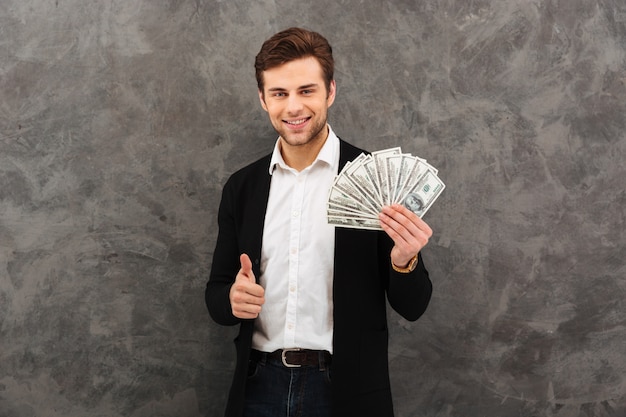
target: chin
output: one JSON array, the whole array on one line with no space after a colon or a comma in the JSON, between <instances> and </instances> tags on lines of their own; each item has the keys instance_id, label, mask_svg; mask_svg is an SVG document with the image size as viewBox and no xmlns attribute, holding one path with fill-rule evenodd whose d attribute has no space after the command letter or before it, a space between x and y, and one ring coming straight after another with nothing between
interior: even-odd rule
<instances>
[{"instance_id":1,"label":"chin","mask_svg":"<svg viewBox=\"0 0 626 417\"><path fill-rule=\"evenodd\" d=\"M299 134L297 138L296 136L295 138L293 134L291 135L281 135L282 138L288 145L293 146L300 146L305 145L311 142L312 140L310 136L301 137Z\"/></svg>"}]
</instances>

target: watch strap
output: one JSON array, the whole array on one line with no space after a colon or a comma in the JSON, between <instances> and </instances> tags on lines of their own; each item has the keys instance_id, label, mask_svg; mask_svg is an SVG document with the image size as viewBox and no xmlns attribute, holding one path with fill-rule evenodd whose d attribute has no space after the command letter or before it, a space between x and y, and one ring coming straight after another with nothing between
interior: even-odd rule
<instances>
[{"instance_id":1,"label":"watch strap","mask_svg":"<svg viewBox=\"0 0 626 417\"><path fill-rule=\"evenodd\" d=\"M409 262L407 266L402 268L397 266L391 261L392 268L397 272L402 273L407 273L411 272L416 269L415 268L417 264L418 258L418 254L416 254Z\"/></svg>"}]
</instances>

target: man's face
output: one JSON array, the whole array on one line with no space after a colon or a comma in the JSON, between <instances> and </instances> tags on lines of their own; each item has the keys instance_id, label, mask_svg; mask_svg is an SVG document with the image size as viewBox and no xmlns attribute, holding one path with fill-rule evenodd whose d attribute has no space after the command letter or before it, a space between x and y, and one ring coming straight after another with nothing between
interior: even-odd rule
<instances>
[{"instance_id":1,"label":"man's face","mask_svg":"<svg viewBox=\"0 0 626 417\"><path fill-rule=\"evenodd\" d=\"M313 145L325 142L327 134L326 126L328 109L334 101L336 89L334 79L331 83L329 92L326 88L321 66L315 57L307 57L286 63L282 65L263 72L264 90L258 92L262 107L268 112L271 123L282 139L284 146L292 146Z\"/></svg>"}]
</instances>

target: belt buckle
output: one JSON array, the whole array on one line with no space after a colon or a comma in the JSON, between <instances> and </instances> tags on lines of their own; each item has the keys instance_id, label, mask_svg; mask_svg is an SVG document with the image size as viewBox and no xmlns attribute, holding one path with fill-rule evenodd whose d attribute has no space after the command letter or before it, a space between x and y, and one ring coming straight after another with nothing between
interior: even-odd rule
<instances>
[{"instance_id":1,"label":"belt buckle","mask_svg":"<svg viewBox=\"0 0 626 417\"><path fill-rule=\"evenodd\" d=\"M289 352L297 352L302 350L298 348L290 348L288 349L283 349L281 353L281 359L284 366L290 368L297 368L302 366L303 365L295 364L289 364L286 360L286 353Z\"/></svg>"}]
</instances>

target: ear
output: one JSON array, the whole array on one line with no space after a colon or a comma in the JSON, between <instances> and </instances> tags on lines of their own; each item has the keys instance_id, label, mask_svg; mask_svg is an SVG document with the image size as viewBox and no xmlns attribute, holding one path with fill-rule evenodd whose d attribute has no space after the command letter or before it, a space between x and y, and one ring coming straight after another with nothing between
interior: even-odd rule
<instances>
[{"instance_id":1,"label":"ear","mask_svg":"<svg viewBox=\"0 0 626 417\"><path fill-rule=\"evenodd\" d=\"M268 111L267 106L265 102L264 96L264 92L263 91L259 89L258 92L260 102L262 107L266 112Z\"/></svg>"},{"instance_id":2,"label":"ear","mask_svg":"<svg viewBox=\"0 0 626 417\"><path fill-rule=\"evenodd\" d=\"M330 82L328 95L327 100L327 107L331 107L335 99L336 95L336 83L334 79Z\"/></svg>"}]
</instances>

